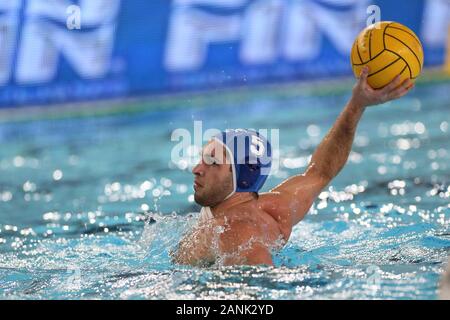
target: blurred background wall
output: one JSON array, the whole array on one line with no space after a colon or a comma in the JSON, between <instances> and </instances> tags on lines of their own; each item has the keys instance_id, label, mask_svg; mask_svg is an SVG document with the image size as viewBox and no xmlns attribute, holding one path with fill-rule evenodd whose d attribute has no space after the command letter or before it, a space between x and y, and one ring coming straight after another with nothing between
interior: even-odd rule
<instances>
[{"instance_id":1,"label":"blurred background wall","mask_svg":"<svg viewBox=\"0 0 450 320\"><path fill-rule=\"evenodd\" d=\"M137 0L0 0L0 108L48 104L206 89L226 86L308 79L330 78L351 74L349 54L353 39L377 11L366 11L369 5L378 5L381 9L381 20L395 20L408 26L416 32L423 41L427 67L444 65L450 18L450 0L403 0L399 1L379 0L375 1L361 0L153 0L149 1Z\"/></svg>"}]
</instances>

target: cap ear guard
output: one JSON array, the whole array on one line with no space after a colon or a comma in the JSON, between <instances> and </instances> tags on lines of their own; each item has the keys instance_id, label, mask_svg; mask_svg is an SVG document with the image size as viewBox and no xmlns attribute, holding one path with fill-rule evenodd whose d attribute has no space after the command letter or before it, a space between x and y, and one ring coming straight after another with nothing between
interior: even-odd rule
<instances>
[{"instance_id":1,"label":"cap ear guard","mask_svg":"<svg viewBox=\"0 0 450 320\"><path fill-rule=\"evenodd\" d=\"M248 192L247 190L252 191L249 189L259 189L254 191L256 192L260 189L254 184L258 181L261 171L261 167L259 163L255 164L247 164L239 165L239 178L237 181L236 192Z\"/></svg>"},{"instance_id":2,"label":"cap ear guard","mask_svg":"<svg viewBox=\"0 0 450 320\"><path fill-rule=\"evenodd\" d=\"M264 184L269 174L271 163L271 146L267 139L255 131L239 129L237 130L228 130L214 137L226 147L227 155L232 161L233 184L234 190L227 198L236 192L258 192Z\"/></svg>"}]
</instances>

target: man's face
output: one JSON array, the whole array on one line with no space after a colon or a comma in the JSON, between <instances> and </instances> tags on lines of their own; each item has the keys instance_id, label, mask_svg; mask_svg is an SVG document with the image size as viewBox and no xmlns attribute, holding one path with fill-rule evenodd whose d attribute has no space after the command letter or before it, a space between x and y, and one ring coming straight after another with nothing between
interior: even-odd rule
<instances>
[{"instance_id":1,"label":"man's face","mask_svg":"<svg viewBox=\"0 0 450 320\"><path fill-rule=\"evenodd\" d=\"M227 159L226 154L226 150L222 144L214 140L213 140L203 147L201 161L193 168L192 172L195 176L194 183L194 188L195 192L194 196L196 203L202 206L210 206L210 207L220 204L233 190L233 179L231 165Z\"/></svg>"}]
</instances>

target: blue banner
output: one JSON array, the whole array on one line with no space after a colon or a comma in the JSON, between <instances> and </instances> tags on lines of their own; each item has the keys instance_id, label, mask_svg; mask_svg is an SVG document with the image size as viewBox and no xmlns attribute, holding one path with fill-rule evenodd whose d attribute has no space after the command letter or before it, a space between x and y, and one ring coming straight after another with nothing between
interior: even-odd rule
<instances>
[{"instance_id":1,"label":"blue banner","mask_svg":"<svg viewBox=\"0 0 450 320\"><path fill-rule=\"evenodd\" d=\"M157 93L165 93L266 82L322 78L351 74L349 54L354 38L377 15L383 20L393 20L405 24L417 33L424 45L426 66L439 65L443 63L450 19L450 3L446 0L403 0L399 1L379 0L180 0L77 0L0 0L0 107L57 103Z\"/></svg>"}]
</instances>

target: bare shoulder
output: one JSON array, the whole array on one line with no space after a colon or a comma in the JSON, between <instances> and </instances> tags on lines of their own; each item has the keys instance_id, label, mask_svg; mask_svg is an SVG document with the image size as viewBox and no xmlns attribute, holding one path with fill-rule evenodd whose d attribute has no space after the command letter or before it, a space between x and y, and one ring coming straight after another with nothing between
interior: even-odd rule
<instances>
[{"instance_id":1,"label":"bare shoulder","mask_svg":"<svg viewBox=\"0 0 450 320\"><path fill-rule=\"evenodd\" d=\"M287 204L288 206L288 199L282 192L274 191L270 192L260 193L258 200L258 204L262 210L271 212L274 211L279 211L283 209Z\"/></svg>"},{"instance_id":2,"label":"bare shoulder","mask_svg":"<svg viewBox=\"0 0 450 320\"><path fill-rule=\"evenodd\" d=\"M291 228L303 219L309 211L315 200L323 189L329 183L330 179L318 173L311 167L303 174L293 176L287 179L268 193L267 201L262 201L268 203L265 207L271 208L270 203L273 202L272 209L284 216L286 216L286 219L290 218Z\"/></svg>"},{"instance_id":3,"label":"bare shoulder","mask_svg":"<svg viewBox=\"0 0 450 320\"><path fill-rule=\"evenodd\" d=\"M279 227L281 232L286 240L288 239L291 232L293 226L293 222L292 211L290 207L290 198L285 196L283 193L275 191L272 192L262 193L259 197L258 201L260 208L275 220Z\"/></svg>"}]
</instances>

